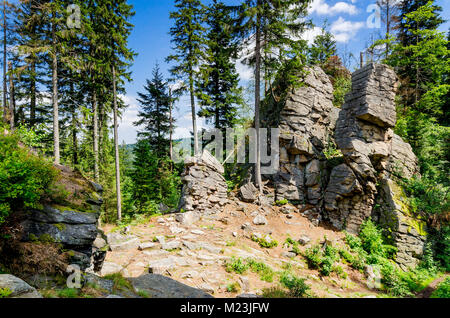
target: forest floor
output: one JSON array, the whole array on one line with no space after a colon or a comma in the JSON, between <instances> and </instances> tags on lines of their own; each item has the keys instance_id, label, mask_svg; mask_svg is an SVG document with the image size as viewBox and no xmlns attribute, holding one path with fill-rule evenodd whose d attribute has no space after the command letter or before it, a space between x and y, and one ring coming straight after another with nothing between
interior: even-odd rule
<instances>
[{"instance_id":1,"label":"forest floor","mask_svg":"<svg viewBox=\"0 0 450 318\"><path fill-rule=\"evenodd\" d=\"M342 265L348 276L344 279L333 273L327 277L320 276L317 270L310 270L303 256L299 255L290 259L285 253L291 250L284 244L288 236L296 240L305 235L312 240L305 246L299 246L302 251L314 244L324 241L325 237L335 245L344 245L344 234L321 225L317 227L297 211L288 215L282 213L282 208L239 203L234 203L227 206L219 213L211 217L205 217L189 226L184 226L177 222L173 215L157 216L144 223L128 227L128 234L138 237L141 244L150 243L151 248L140 250L136 248L108 252L102 275L110 274L108 267L114 270L121 269L122 276L135 278L150 272L161 274L189 286L200 289L216 297L231 298L243 293L261 295L265 289L279 286L279 278L282 272L288 268L297 277L306 278L306 282L311 288L312 296L322 298L365 298L388 297L379 291L369 289L364 274L346 265ZM251 259L269 266L273 271L273 277L268 279L249 270L242 274L226 271L226 263L232 262L233 258ZM264 236L268 234L279 243L275 248L263 248L251 239L253 233L259 233ZM254 225L253 220L257 214L263 214L267 220L267 225ZM112 225L106 225L102 229L107 233L120 230ZM156 243L156 237L163 238L168 245ZM247 229L241 228L247 222Z\"/></svg>"}]
</instances>

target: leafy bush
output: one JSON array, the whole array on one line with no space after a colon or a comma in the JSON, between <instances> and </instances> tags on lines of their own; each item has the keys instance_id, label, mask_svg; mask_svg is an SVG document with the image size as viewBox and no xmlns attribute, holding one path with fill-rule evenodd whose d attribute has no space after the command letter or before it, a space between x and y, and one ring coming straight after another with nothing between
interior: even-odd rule
<instances>
[{"instance_id":1,"label":"leafy bush","mask_svg":"<svg viewBox=\"0 0 450 318\"><path fill-rule=\"evenodd\" d=\"M260 245L261 248L267 248L269 249L275 247L279 246L277 241L270 238L270 240L268 240L265 238L257 238L256 236L252 236L252 240Z\"/></svg>"},{"instance_id":2,"label":"leafy bush","mask_svg":"<svg viewBox=\"0 0 450 318\"><path fill-rule=\"evenodd\" d=\"M249 266L250 265L246 264L242 258L238 258L232 257L231 261L226 263L226 271L230 273L234 272L239 274L243 274L248 270Z\"/></svg>"},{"instance_id":3,"label":"leafy bush","mask_svg":"<svg viewBox=\"0 0 450 318\"><path fill-rule=\"evenodd\" d=\"M275 273L272 268L261 262L258 262L252 259L248 259L247 262L248 266L250 267L251 271L260 275L260 279L263 281L269 282L273 282L273 277Z\"/></svg>"},{"instance_id":4,"label":"leafy bush","mask_svg":"<svg viewBox=\"0 0 450 318\"><path fill-rule=\"evenodd\" d=\"M240 285L237 283L236 282L229 284L226 288L228 293L238 293L240 290Z\"/></svg>"},{"instance_id":5,"label":"leafy bush","mask_svg":"<svg viewBox=\"0 0 450 318\"><path fill-rule=\"evenodd\" d=\"M12 293L12 291L8 288L0 288L0 299L3 298L8 298Z\"/></svg>"},{"instance_id":6,"label":"leafy bush","mask_svg":"<svg viewBox=\"0 0 450 318\"><path fill-rule=\"evenodd\" d=\"M288 204L290 202L286 199L281 199L283 200L279 200L275 202L275 205L279 206L283 206Z\"/></svg>"},{"instance_id":7,"label":"leafy bush","mask_svg":"<svg viewBox=\"0 0 450 318\"><path fill-rule=\"evenodd\" d=\"M297 277L288 272L284 272L281 277L280 282L281 284L289 290L289 296L297 298L302 298L308 295L309 294L307 294L310 289L310 287L305 283L306 279Z\"/></svg>"},{"instance_id":8,"label":"leafy bush","mask_svg":"<svg viewBox=\"0 0 450 318\"><path fill-rule=\"evenodd\" d=\"M40 200L45 196L51 194L51 187L57 176L57 171L53 168L51 163L32 154L25 148L19 147L17 136L0 136L0 183L2 186L0 188L0 223L4 222L6 217L13 211L23 208L36 208Z\"/></svg>"},{"instance_id":9,"label":"leafy bush","mask_svg":"<svg viewBox=\"0 0 450 318\"><path fill-rule=\"evenodd\" d=\"M306 250L304 254L310 268L319 270L321 275L325 276L329 276L335 267L335 263L340 260L339 252L337 249L327 242L322 246L320 245L316 245Z\"/></svg>"},{"instance_id":10,"label":"leafy bush","mask_svg":"<svg viewBox=\"0 0 450 318\"><path fill-rule=\"evenodd\" d=\"M439 285L437 289L435 290L431 296L431 298L450 298L450 279L448 276L445 281L440 284Z\"/></svg>"}]
</instances>

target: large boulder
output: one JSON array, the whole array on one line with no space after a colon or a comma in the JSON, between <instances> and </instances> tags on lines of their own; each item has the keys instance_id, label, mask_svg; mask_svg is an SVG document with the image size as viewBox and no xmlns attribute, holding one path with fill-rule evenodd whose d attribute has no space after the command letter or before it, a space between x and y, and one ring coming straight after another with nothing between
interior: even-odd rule
<instances>
[{"instance_id":1,"label":"large boulder","mask_svg":"<svg viewBox=\"0 0 450 318\"><path fill-rule=\"evenodd\" d=\"M402 187L394 181L390 179L383 179L380 183L380 191L377 201L378 205L376 211L379 223L391 233L393 245L398 249L396 258L396 262L405 270L409 268L413 268L418 264L423 252L427 236L426 227L426 223L421 217L414 214L412 209Z\"/></svg>"},{"instance_id":2,"label":"large boulder","mask_svg":"<svg viewBox=\"0 0 450 318\"><path fill-rule=\"evenodd\" d=\"M325 195L325 207L328 213L328 218L337 228L358 234L361 223L371 216L377 192L377 183L379 179L386 171L392 147L393 129L396 122L395 97L397 82L396 73L386 65L370 64L352 74L352 90L346 97L346 101L343 107L336 125L335 137L337 146L343 152L346 167L340 166L334 168Z\"/></svg>"},{"instance_id":3,"label":"large boulder","mask_svg":"<svg viewBox=\"0 0 450 318\"><path fill-rule=\"evenodd\" d=\"M268 116L279 116L278 120L272 120L280 129L280 171L274 178L276 190L276 200L284 199L317 205L321 203L321 196L323 189L326 185L326 173L324 173L326 162L323 152L333 140L333 132L339 111L333 104L333 86L328 76L318 67L306 68L302 76L304 85L290 89L285 98L280 102L281 108Z\"/></svg>"},{"instance_id":4,"label":"large boulder","mask_svg":"<svg viewBox=\"0 0 450 318\"><path fill-rule=\"evenodd\" d=\"M23 213L21 225L22 231L21 242L37 242L52 243L61 247L61 253L68 255L68 264L77 265L83 270L91 269L99 271L105 258L108 247L105 236L98 228L98 221L103 200L101 196L103 191L101 186L86 179L79 173L63 166L56 166L60 171L59 187L63 189L66 194L64 199L59 198L54 200L50 199L41 209L32 209Z\"/></svg>"},{"instance_id":5,"label":"large boulder","mask_svg":"<svg viewBox=\"0 0 450 318\"><path fill-rule=\"evenodd\" d=\"M148 274L135 278L129 278L136 292L145 292L152 298L213 298L211 295L199 289L194 288L181 283L174 280L170 278L157 274Z\"/></svg>"},{"instance_id":6,"label":"large boulder","mask_svg":"<svg viewBox=\"0 0 450 318\"><path fill-rule=\"evenodd\" d=\"M196 156L185 159L185 171L182 176L183 187L182 194L179 205L179 211L186 212L195 211L198 215L207 214L216 214L222 207L228 203L228 187L225 178L223 177L224 169L223 165L213 156L206 150L203 153Z\"/></svg>"},{"instance_id":7,"label":"large boulder","mask_svg":"<svg viewBox=\"0 0 450 318\"><path fill-rule=\"evenodd\" d=\"M6 274L0 274L0 288L10 292L9 298L43 298L37 291L34 287L32 287L24 281L12 275Z\"/></svg>"}]
</instances>

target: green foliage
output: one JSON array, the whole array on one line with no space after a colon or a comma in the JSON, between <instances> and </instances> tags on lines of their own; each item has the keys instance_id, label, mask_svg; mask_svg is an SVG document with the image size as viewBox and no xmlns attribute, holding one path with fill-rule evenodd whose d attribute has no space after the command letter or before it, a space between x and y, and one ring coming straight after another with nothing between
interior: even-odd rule
<instances>
[{"instance_id":1,"label":"green foliage","mask_svg":"<svg viewBox=\"0 0 450 318\"><path fill-rule=\"evenodd\" d=\"M8 288L0 288L0 299L3 298L8 298L12 293L12 291Z\"/></svg>"},{"instance_id":2,"label":"green foliage","mask_svg":"<svg viewBox=\"0 0 450 318\"><path fill-rule=\"evenodd\" d=\"M36 208L42 198L51 194L51 187L58 176L57 172L50 163L30 153L27 149L23 148L18 145L18 138L15 136L2 136L0 138L0 183L2 186L0 188L0 223L4 222L5 218L12 212L22 208Z\"/></svg>"},{"instance_id":3,"label":"green foliage","mask_svg":"<svg viewBox=\"0 0 450 318\"><path fill-rule=\"evenodd\" d=\"M57 296L60 298L79 298L79 291L78 289L66 288L67 289L60 290L57 292Z\"/></svg>"},{"instance_id":4,"label":"green foliage","mask_svg":"<svg viewBox=\"0 0 450 318\"><path fill-rule=\"evenodd\" d=\"M304 254L310 268L315 269L319 269L321 275L325 276L329 276L335 267L335 263L340 260L339 251L335 248L327 241L322 245L316 245L312 247L307 249Z\"/></svg>"},{"instance_id":5,"label":"green foliage","mask_svg":"<svg viewBox=\"0 0 450 318\"><path fill-rule=\"evenodd\" d=\"M441 283L436 290L432 293L431 298L450 298L450 278L448 277L447 277L444 282Z\"/></svg>"},{"instance_id":6,"label":"green foliage","mask_svg":"<svg viewBox=\"0 0 450 318\"><path fill-rule=\"evenodd\" d=\"M253 235L252 238L253 241L258 243L261 248L269 248L267 249L273 248L278 246L278 242L269 236L270 239L269 240L265 237L259 238Z\"/></svg>"},{"instance_id":7,"label":"green foliage","mask_svg":"<svg viewBox=\"0 0 450 318\"><path fill-rule=\"evenodd\" d=\"M286 199L281 199L283 200L279 200L274 203L278 206L283 206L288 204L290 202Z\"/></svg>"},{"instance_id":8,"label":"green foliage","mask_svg":"<svg viewBox=\"0 0 450 318\"><path fill-rule=\"evenodd\" d=\"M297 277L293 275L289 272L284 272L281 277L280 279L280 283L289 290L289 296L296 298L303 298L307 296L308 296L308 292L311 288L305 283L306 279Z\"/></svg>"},{"instance_id":9,"label":"green foliage","mask_svg":"<svg viewBox=\"0 0 450 318\"><path fill-rule=\"evenodd\" d=\"M252 259L247 259L247 263L252 272L259 274L262 281L271 282L273 282L273 277L275 273L272 268L261 262L258 262Z\"/></svg>"},{"instance_id":10,"label":"green foliage","mask_svg":"<svg viewBox=\"0 0 450 318\"><path fill-rule=\"evenodd\" d=\"M263 298L277 298L284 299L289 298L290 295L283 289L279 287L273 287L269 288L265 288L262 290Z\"/></svg>"},{"instance_id":11,"label":"green foliage","mask_svg":"<svg viewBox=\"0 0 450 318\"><path fill-rule=\"evenodd\" d=\"M238 258L232 257L232 259L228 262L226 264L226 270L229 274L230 273L234 272L239 274L243 274L248 270L249 266L242 258Z\"/></svg>"},{"instance_id":12,"label":"green foliage","mask_svg":"<svg viewBox=\"0 0 450 318\"><path fill-rule=\"evenodd\" d=\"M437 267L432 257L432 252L429 246L426 247L423 259L417 268L405 272L399 269L397 265L392 260L395 256L395 248L389 245L385 244L381 229L375 226L371 219L363 223L359 237L346 234L346 241L354 255L344 250L340 250L339 254L356 269L361 270L365 268L365 265L371 265L376 266L380 269L381 279L384 288L389 294L399 297L411 296L414 292L418 292L424 289L435 277L438 273Z\"/></svg>"},{"instance_id":13,"label":"green foliage","mask_svg":"<svg viewBox=\"0 0 450 318\"><path fill-rule=\"evenodd\" d=\"M228 284L226 288L228 293L238 293L240 290L240 285L237 283L236 282Z\"/></svg>"},{"instance_id":14,"label":"green foliage","mask_svg":"<svg viewBox=\"0 0 450 318\"><path fill-rule=\"evenodd\" d=\"M113 281L113 291L133 291L134 289L130 281L123 277L124 276L120 273L116 273L104 276L105 279Z\"/></svg>"}]
</instances>

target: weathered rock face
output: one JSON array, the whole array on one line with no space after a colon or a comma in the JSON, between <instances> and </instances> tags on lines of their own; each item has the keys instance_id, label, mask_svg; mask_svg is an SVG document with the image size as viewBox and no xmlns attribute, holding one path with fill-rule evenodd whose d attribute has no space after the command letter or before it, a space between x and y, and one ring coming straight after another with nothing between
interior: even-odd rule
<instances>
[{"instance_id":1,"label":"weathered rock face","mask_svg":"<svg viewBox=\"0 0 450 318\"><path fill-rule=\"evenodd\" d=\"M182 176L183 187L182 194L179 206L179 210L183 210L183 212L188 212L193 211L200 215L208 215L217 213L221 207L228 203L227 193L228 187L224 177L223 178L224 168L208 151L204 151L201 155L189 158L185 160L186 169Z\"/></svg>"},{"instance_id":2,"label":"weathered rock face","mask_svg":"<svg viewBox=\"0 0 450 318\"><path fill-rule=\"evenodd\" d=\"M397 75L386 65L370 64L352 74L352 90L346 97L346 101L341 110L332 106L333 88L326 74L319 68L307 69L307 74L304 78L304 86L289 91L285 100L280 104L275 104L273 113L279 113L279 120L271 120L270 112L266 111L267 123L280 127L280 171L274 178L277 200L286 199L306 204L306 209L314 208L319 216L314 218L315 222L325 219L338 229L358 234L363 221L371 217L377 219L383 226L391 231L393 243L398 249L398 263L403 267L414 266L422 252L425 240L424 223L413 216L401 188L395 181L399 175L408 178L418 175L419 171L417 158L409 145L393 132L396 121L395 98L397 82ZM324 151L334 140L344 159L329 161L324 155Z\"/></svg>"},{"instance_id":3,"label":"weathered rock face","mask_svg":"<svg viewBox=\"0 0 450 318\"><path fill-rule=\"evenodd\" d=\"M307 69L304 78L304 86L294 89L288 93L281 111L279 123L280 133L280 171L275 178L276 196L277 200L286 199L314 205L320 204L323 188L326 184L325 169L325 159L323 151L331 141L339 110L333 106L333 87L327 75L318 67Z\"/></svg>"},{"instance_id":4,"label":"weathered rock face","mask_svg":"<svg viewBox=\"0 0 450 318\"><path fill-rule=\"evenodd\" d=\"M407 200L407 198L401 186L391 179L384 179L380 182L379 193L377 200L377 208L375 210L376 216L380 224L392 234L393 245L398 248L396 262L405 270L409 267L415 267L418 263L423 251L426 239L426 223L422 220L414 216Z\"/></svg>"},{"instance_id":5,"label":"weathered rock face","mask_svg":"<svg viewBox=\"0 0 450 318\"><path fill-rule=\"evenodd\" d=\"M358 233L361 223L371 215L375 200L377 182L386 169L392 147L393 129L396 122L395 97L397 77L391 69L384 65L370 64L352 74L352 91L346 97L346 101L339 116L337 123L335 136L337 145L344 155L345 164L334 168L325 195L325 208L328 213L328 217L335 227L354 233Z\"/></svg>"},{"instance_id":6,"label":"weathered rock face","mask_svg":"<svg viewBox=\"0 0 450 318\"><path fill-rule=\"evenodd\" d=\"M25 219L21 224L23 229L22 242L48 242L61 244L63 250L68 250L69 259L68 260L69 264L76 264L83 270L90 268L95 271L99 271L105 258L108 248L106 241L106 237L98 230L98 221L100 214L100 208L103 202L101 197L103 190L101 186L88 181L76 173L71 171L65 167L60 167L63 176L62 182L70 193L69 198L66 202L65 206L49 203L44 205L42 209L29 211L25 213ZM69 204L76 197L78 202Z\"/></svg>"},{"instance_id":7,"label":"weathered rock face","mask_svg":"<svg viewBox=\"0 0 450 318\"><path fill-rule=\"evenodd\" d=\"M34 287L32 287L24 281L12 275L6 274L0 274L0 289L10 290L9 291L11 294L7 297L14 298L43 298L37 291Z\"/></svg>"}]
</instances>

